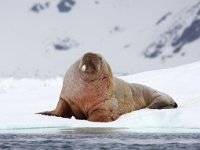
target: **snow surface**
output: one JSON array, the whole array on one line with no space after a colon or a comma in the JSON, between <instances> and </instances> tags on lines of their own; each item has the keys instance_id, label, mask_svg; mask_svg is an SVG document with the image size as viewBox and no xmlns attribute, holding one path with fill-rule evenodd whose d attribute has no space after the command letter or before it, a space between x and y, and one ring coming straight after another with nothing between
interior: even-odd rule
<instances>
[{"instance_id":1,"label":"snow surface","mask_svg":"<svg viewBox=\"0 0 200 150\"><path fill-rule=\"evenodd\" d=\"M46 80L32 79L19 79L10 78L0 79L0 132L32 132L53 131L57 132L64 130L82 128L112 128L120 130L126 130L134 132L200 132L200 61L195 63L190 64L174 68L146 72L128 76L120 77L129 82L134 82L144 84L169 94L175 99L179 106L177 109L154 110L148 109L144 109L132 112L124 115L114 122L106 123L96 123L83 120L70 119L37 115L33 113L54 109L57 103L62 83L62 79L60 78Z\"/></svg>"}]
</instances>

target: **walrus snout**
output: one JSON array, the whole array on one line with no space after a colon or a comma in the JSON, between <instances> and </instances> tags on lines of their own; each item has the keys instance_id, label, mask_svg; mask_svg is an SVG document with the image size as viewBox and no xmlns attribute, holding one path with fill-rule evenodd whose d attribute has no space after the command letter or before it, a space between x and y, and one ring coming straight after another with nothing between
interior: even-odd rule
<instances>
[{"instance_id":1,"label":"walrus snout","mask_svg":"<svg viewBox=\"0 0 200 150\"><path fill-rule=\"evenodd\" d=\"M84 55L80 63L79 68L80 68L82 72L89 73L94 73L99 70L100 70L100 66L102 58L97 54L91 53L88 53L84 54Z\"/></svg>"}]
</instances>

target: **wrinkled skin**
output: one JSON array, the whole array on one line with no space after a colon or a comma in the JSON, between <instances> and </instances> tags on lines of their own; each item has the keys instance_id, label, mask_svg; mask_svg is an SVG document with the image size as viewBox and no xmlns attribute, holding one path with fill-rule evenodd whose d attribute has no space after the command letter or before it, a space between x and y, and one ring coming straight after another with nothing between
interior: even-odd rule
<instances>
[{"instance_id":1,"label":"wrinkled skin","mask_svg":"<svg viewBox=\"0 0 200 150\"><path fill-rule=\"evenodd\" d=\"M174 108L178 107L177 106L176 102L168 95L143 85L131 83L131 84L124 81L115 77L113 77L111 69L109 65L106 61L101 55L92 53L87 53L72 65L66 73L64 79L59 101L55 110L42 112L38 114L70 118L73 116L78 119L83 119L96 122L108 122L113 121L123 114L144 108L157 109Z\"/></svg>"}]
</instances>

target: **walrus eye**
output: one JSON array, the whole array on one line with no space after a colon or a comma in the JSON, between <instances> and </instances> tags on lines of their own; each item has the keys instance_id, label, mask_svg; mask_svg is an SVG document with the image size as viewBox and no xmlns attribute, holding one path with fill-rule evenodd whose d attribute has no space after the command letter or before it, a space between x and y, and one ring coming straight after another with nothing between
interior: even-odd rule
<instances>
[{"instance_id":1,"label":"walrus eye","mask_svg":"<svg viewBox=\"0 0 200 150\"><path fill-rule=\"evenodd\" d=\"M86 70L86 65L83 65L81 68L81 69L84 73Z\"/></svg>"}]
</instances>

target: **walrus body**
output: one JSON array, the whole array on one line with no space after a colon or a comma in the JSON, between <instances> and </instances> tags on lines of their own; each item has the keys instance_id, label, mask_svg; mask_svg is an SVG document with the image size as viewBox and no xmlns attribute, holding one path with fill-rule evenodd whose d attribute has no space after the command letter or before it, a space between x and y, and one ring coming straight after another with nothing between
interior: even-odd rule
<instances>
[{"instance_id":1,"label":"walrus body","mask_svg":"<svg viewBox=\"0 0 200 150\"><path fill-rule=\"evenodd\" d=\"M83 57L74 63L65 74L63 85L61 92L59 101L55 110L38 113L44 115L49 115L61 117L70 118L73 116L78 119L83 119L96 122L106 122L113 121L123 114L144 108L157 109L171 108L175 108L178 106L173 99L168 95L143 85L131 83L131 84L124 81L115 77L113 77L111 69L109 65L103 57L98 54L90 53L86 53Z\"/></svg>"}]
</instances>

